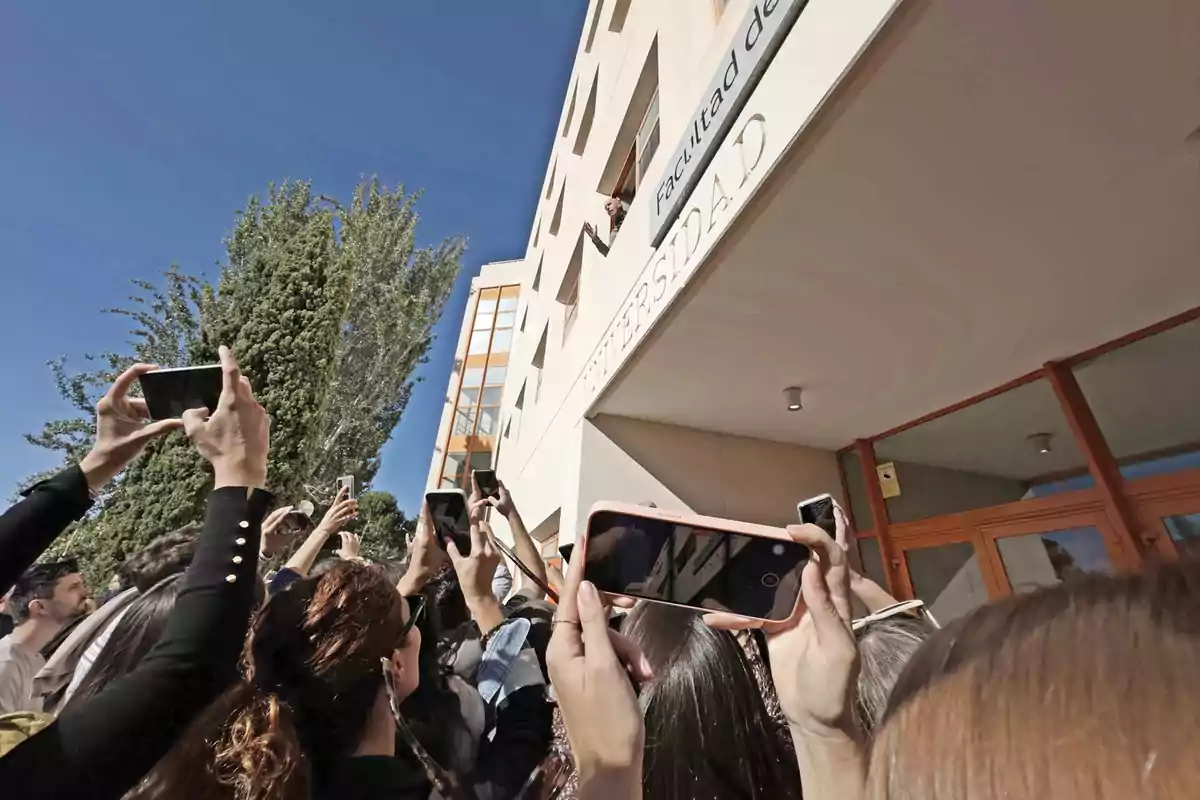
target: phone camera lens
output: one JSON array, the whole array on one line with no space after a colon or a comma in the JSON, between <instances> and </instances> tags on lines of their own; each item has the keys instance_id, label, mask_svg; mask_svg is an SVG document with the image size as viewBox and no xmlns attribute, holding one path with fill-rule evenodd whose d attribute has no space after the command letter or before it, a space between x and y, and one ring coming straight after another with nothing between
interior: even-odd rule
<instances>
[{"instance_id":1,"label":"phone camera lens","mask_svg":"<svg viewBox=\"0 0 1200 800\"><path fill-rule=\"evenodd\" d=\"M784 555L786 549L784 545L780 544L775 544L772 548L772 553L776 556L780 556Z\"/></svg>"},{"instance_id":2,"label":"phone camera lens","mask_svg":"<svg viewBox=\"0 0 1200 800\"><path fill-rule=\"evenodd\" d=\"M780 584L780 577L774 573L766 573L762 575L761 580L762 585L767 588L774 588Z\"/></svg>"}]
</instances>

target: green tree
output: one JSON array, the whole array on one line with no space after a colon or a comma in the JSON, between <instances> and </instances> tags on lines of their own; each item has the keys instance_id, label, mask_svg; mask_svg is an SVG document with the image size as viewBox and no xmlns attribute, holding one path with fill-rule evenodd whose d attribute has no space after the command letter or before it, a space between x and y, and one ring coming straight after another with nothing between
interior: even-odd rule
<instances>
[{"instance_id":1,"label":"green tree","mask_svg":"<svg viewBox=\"0 0 1200 800\"><path fill-rule=\"evenodd\" d=\"M370 491L359 494L358 519L353 530L361 536L363 556L373 561L382 561L402 558L406 553L408 539L415 529L413 524L398 507L395 497L391 493L382 491Z\"/></svg>"},{"instance_id":2,"label":"green tree","mask_svg":"<svg viewBox=\"0 0 1200 800\"><path fill-rule=\"evenodd\" d=\"M417 196L383 186L373 179L358 186L349 207L315 194L307 181L271 185L264 199L251 198L225 242L228 256L215 287L171 268L160 287L139 280L129 308L107 310L136 321L127 351L85 357L97 367L70 375L62 358L51 365L58 390L81 414L74 418L48 422L29 442L61 452L66 463L77 462L90 446L95 402L117 374L135 360L174 366L215 362L218 344L230 344L272 421L269 487L283 503L309 498L327 504L337 475L353 474L366 486L379 467L379 451L402 414L412 388L412 371L425 358L436 322L457 276L465 241L456 238L422 250L415 247ZM181 433L154 443L98 501L94 512L58 543L56 552L69 551L86 563L90 580L105 580L119 562L157 536L199 519L212 477ZM382 533L395 523L383 503L372 537L378 534L381 548L397 546Z\"/></svg>"}]
</instances>

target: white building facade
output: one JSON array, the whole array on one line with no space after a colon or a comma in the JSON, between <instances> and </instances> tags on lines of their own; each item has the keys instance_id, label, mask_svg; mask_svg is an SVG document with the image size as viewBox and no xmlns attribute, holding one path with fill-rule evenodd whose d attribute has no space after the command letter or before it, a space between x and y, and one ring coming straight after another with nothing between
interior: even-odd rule
<instances>
[{"instance_id":1,"label":"white building facade","mask_svg":"<svg viewBox=\"0 0 1200 800\"><path fill-rule=\"evenodd\" d=\"M921 596L950 618L989 598L1066 578L1071 569L1117 568L1183 552L1200 529L1200 460L1187 462L1200 439L1200 413L1184 399L1200 382L1200 298L1200 90L1195 81L1200 10L1164 0L1145 2L1131 22L1121 5L1058 0L979 5L960 0L591 0L524 258L484 268L465 321L459 352L465 355L482 287L508 286L516 306L499 411L483 446L548 555L580 537L592 502L617 499L780 526L795 521L797 500L830 491L854 511L864 568L899 596ZM453 374L429 486L455 484L445 465L466 361ZM1165 381L1178 387L1147 411L1128 381ZM611 233L604 202L615 195L628 205L620 228ZM1180 457L1184 464L1137 478L1126 467ZM787 388L800 388L800 409L789 408Z\"/></svg>"}]
</instances>

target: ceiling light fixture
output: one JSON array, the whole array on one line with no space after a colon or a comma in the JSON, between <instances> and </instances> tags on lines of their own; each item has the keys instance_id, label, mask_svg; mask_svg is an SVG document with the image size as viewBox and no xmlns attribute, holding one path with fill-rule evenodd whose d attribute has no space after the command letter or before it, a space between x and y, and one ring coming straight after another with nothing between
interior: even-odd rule
<instances>
[{"instance_id":1,"label":"ceiling light fixture","mask_svg":"<svg viewBox=\"0 0 1200 800\"><path fill-rule=\"evenodd\" d=\"M1027 437L1027 440L1038 454L1047 454L1052 452L1053 448L1052 446L1053 434L1049 433L1036 433Z\"/></svg>"},{"instance_id":2,"label":"ceiling light fixture","mask_svg":"<svg viewBox=\"0 0 1200 800\"><path fill-rule=\"evenodd\" d=\"M784 388L784 393L786 400L788 411L797 411L802 409L802 398L801 387L793 387Z\"/></svg>"}]
</instances>

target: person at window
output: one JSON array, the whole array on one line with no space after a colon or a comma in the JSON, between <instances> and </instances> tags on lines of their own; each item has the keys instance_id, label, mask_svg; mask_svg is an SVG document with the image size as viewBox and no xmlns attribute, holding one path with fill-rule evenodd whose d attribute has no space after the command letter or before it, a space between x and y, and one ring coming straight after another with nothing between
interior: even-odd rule
<instances>
[{"instance_id":1,"label":"person at window","mask_svg":"<svg viewBox=\"0 0 1200 800\"><path fill-rule=\"evenodd\" d=\"M74 559L37 565L26 572L14 587L8 606L16 624L12 633L0 640L0 713L42 710L41 697L34 694L34 678L46 663L40 651L72 620L85 612L88 591Z\"/></svg>"},{"instance_id":2,"label":"person at window","mask_svg":"<svg viewBox=\"0 0 1200 800\"><path fill-rule=\"evenodd\" d=\"M607 242L601 240L594 226L589 222L584 223L584 231L589 237L602 255L606 256L626 216L629 204L615 195L605 201L604 207L609 219L609 233Z\"/></svg>"}]
</instances>

